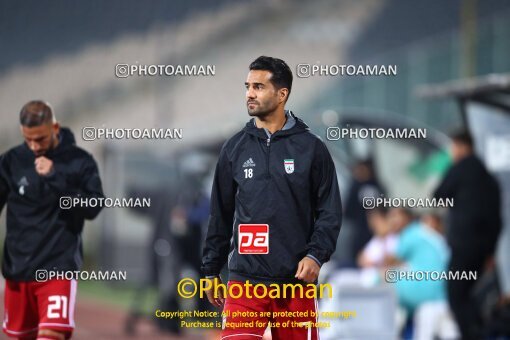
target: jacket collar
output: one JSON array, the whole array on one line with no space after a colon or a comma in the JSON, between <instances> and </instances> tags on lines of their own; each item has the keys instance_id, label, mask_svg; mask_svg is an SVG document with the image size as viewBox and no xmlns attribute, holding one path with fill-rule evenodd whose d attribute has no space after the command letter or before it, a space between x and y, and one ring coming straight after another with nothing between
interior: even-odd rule
<instances>
[{"instance_id":1,"label":"jacket collar","mask_svg":"<svg viewBox=\"0 0 510 340\"><path fill-rule=\"evenodd\" d=\"M289 113L295 120L294 126L289 129L276 131L271 137L272 138L291 135L304 132L311 130L304 122L293 113L290 110ZM257 128L255 124L255 118L251 118L246 124L243 130L247 133L265 140L267 137L266 133L263 128Z\"/></svg>"}]
</instances>

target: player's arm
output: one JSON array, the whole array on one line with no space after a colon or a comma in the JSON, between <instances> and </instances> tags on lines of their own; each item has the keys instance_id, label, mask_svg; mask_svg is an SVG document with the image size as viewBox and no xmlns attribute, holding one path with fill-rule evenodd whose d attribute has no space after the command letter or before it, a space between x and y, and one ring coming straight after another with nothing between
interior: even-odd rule
<instances>
[{"instance_id":1,"label":"player's arm","mask_svg":"<svg viewBox=\"0 0 510 340\"><path fill-rule=\"evenodd\" d=\"M0 157L0 214L5 204L6 203L9 192L9 187L7 182L5 179L5 173L4 168L5 166L4 161L5 163L4 157L2 154Z\"/></svg>"},{"instance_id":2,"label":"player's arm","mask_svg":"<svg viewBox=\"0 0 510 340\"><path fill-rule=\"evenodd\" d=\"M91 157L87 158L80 172L81 179L80 184L78 189L78 193L81 197L94 198L104 198L104 195L97 165L94 159L90 156ZM85 219L94 219L98 215L102 208L101 206L91 207L87 206L85 207L80 207L79 211Z\"/></svg>"},{"instance_id":3,"label":"player's arm","mask_svg":"<svg viewBox=\"0 0 510 340\"><path fill-rule=\"evenodd\" d=\"M88 155L80 161L81 162L77 177L79 180L77 185L71 186L66 177L66 173L59 168L64 164L55 164L50 160L44 157L39 157L36 161L36 170L40 176L44 178L46 183L59 195L66 196L88 198L103 198L104 196L101 182L97 165L92 156ZM99 204L93 207L85 206L74 207L75 211L79 213L84 219L93 219L98 215L102 208Z\"/></svg>"},{"instance_id":4,"label":"player's arm","mask_svg":"<svg viewBox=\"0 0 510 340\"><path fill-rule=\"evenodd\" d=\"M210 214L206 239L202 262L202 271L205 276L214 276L219 274L227 259L229 251L235 205L235 199L236 185L233 176L230 162L226 152L225 147L222 148L215 171L213 186L211 196L211 201Z\"/></svg>"},{"instance_id":5,"label":"player's arm","mask_svg":"<svg viewBox=\"0 0 510 340\"><path fill-rule=\"evenodd\" d=\"M314 229L310 241L307 246L307 255L298 265L298 269L296 277L307 282L313 282L317 279L320 268L320 266L329 260L336 247L337 240L342 222L342 209L339 188L334 163L326 147L322 141L317 142L315 155L312 167L312 186L315 200L314 209L315 218Z\"/></svg>"},{"instance_id":6,"label":"player's arm","mask_svg":"<svg viewBox=\"0 0 510 340\"><path fill-rule=\"evenodd\" d=\"M235 200L236 184L233 177L231 165L224 146L221 151L215 171L213 186L211 196L211 202L209 222L202 261L202 273L208 278L218 277L223 266L227 261L232 233L232 228L235 206ZM223 302L223 298L215 299L212 295L212 289L206 293L209 300L214 306L220 306Z\"/></svg>"}]
</instances>

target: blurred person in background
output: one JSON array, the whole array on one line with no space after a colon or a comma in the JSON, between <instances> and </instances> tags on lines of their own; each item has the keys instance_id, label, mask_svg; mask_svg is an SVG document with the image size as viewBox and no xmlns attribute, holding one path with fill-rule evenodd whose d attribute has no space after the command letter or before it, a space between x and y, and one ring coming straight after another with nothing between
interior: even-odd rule
<instances>
[{"instance_id":1,"label":"blurred person in background","mask_svg":"<svg viewBox=\"0 0 510 340\"><path fill-rule=\"evenodd\" d=\"M74 312L77 284L75 279L48 279L48 272L79 271L83 261L81 234L85 219L94 219L101 210L101 205L72 207L69 200L64 204L62 198L103 198L103 191L96 162L90 154L76 145L73 133L69 129L60 127L49 104L36 99L24 105L20 113L21 132L26 142L5 152L0 159L0 211L7 202L7 231L5 240L2 269L6 281L4 295L4 316L3 331L9 336L27 339L69 339L74 329Z\"/></svg>"},{"instance_id":2,"label":"blurred person in background","mask_svg":"<svg viewBox=\"0 0 510 340\"><path fill-rule=\"evenodd\" d=\"M148 276L135 291L128 317L125 324L125 332L133 336L136 332L137 323L143 315L141 308L146 295L151 287L156 287L158 291L158 308L167 311L174 311L179 309L176 287L179 278L183 254L172 225L172 215L177 215L175 208L179 199L176 193L180 191L175 188L162 188L158 190L150 190L134 187L128 189L129 197L150 197L153 204L149 207L131 207L133 212L149 218L152 224L151 234L147 248L148 254ZM159 330L173 334L180 334L179 320L172 318L156 318L156 323Z\"/></svg>"},{"instance_id":3,"label":"blurred person in background","mask_svg":"<svg viewBox=\"0 0 510 340\"><path fill-rule=\"evenodd\" d=\"M143 315L141 308L144 299L150 288L156 286L158 290L158 309L169 311L176 311L180 307L176 286L181 274L185 268L190 268L197 272L195 276L199 276L201 261L201 246L203 242L202 225L207 221L209 214L209 199L202 192L200 188L201 180L189 176L183 176L175 187L162 188L155 190L145 190L140 188L132 187L128 190L130 197L150 197L153 203L150 208L142 207L133 207L133 212L148 217L153 225L149 244L147 248L149 252L149 274L146 281L141 283L134 295L129 314L125 324L126 333L132 335L136 333L136 323ZM182 330L180 326L180 320L176 318L157 318L156 322L159 330L173 334L180 334ZM209 310L213 307L205 300L197 297L195 301L197 310Z\"/></svg>"},{"instance_id":4,"label":"blurred person in background","mask_svg":"<svg viewBox=\"0 0 510 340\"><path fill-rule=\"evenodd\" d=\"M491 314L491 318L488 323L485 334L486 334L495 338L498 336L503 337L504 340L510 338L510 295L502 295L497 303L496 307Z\"/></svg>"},{"instance_id":5,"label":"blurred person in background","mask_svg":"<svg viewBox=\"0 0 510 340\"><path fill-rule=\"evenodd\" d=\"M360 160L354 166L352 172L352 181L350 185L345 206L345 210L344 215L347 222L348 233L350 241L348 244L350 245L348 263L343 264L349 266L356 265L356 260L360 252L371 238L373 234L368 225L366 209L363 206L363 197L378 197L383 194L383 189L377 178L372 160Z\"/></svg>"},{"instance_id":6,"label":"blurred person in background","mask_svg":"<svg viewBox=\"0 0 510 340\"><path fill-rule=\"evenodd\" d=\"M434 194L434 198L454 198L454 205L449 212L449 221L446 234L447 241L452 251L449 270L453 272L457 271L476 272L479 278L484 271L494 267L494 256L498 239L502 224L500 193L499 185L494 177L488 171L483 163L474 153L474 146L472 137L468 131L459 131L452 134L451 156L454 164L449 170ZM475 280L448 280L448 297L451 308L459 325L463 339L475 339L479 338L481 323L479 311L472 297Z\"/></svg>"},{"instance_id":7,"label":"blurred person in background","mask_svg":"<svg viewBox=\"0 0 510 340\"><path fill-rule=\"evenodd\" d=\"M421 271L426 272L444 272L447 267L449 252L446 243L442 237L419 222L411 212L403 208L392 208L388 214L388 220L393 231L399 233L395 255L387 257L385 261L386 265L392 267L394 271L405 271L413 274ZM413 320L415 339L432 339L441 332L445 332L451 335L455 333L450 324L447 330L441 330L441 320L447 316L448 308L446 293L446 283L442 280L422 280L410 277L402 277L397 273L398 280L393 281L399 300L400 305L406 310L409 321ZM404 338L408 338L409 334L404 334Z\"/></svg>"},{"instance_id":8,"label":"blurred person in background","mask_svg":"<svg viewBox=\"0 0 510 340\"><path fill-rule=\"evenodd\" d=\"M444 235L445 230L444 227L443 221L442 217L437 213L431 212L423 215L422 215L421 219L421 223L432 230L436 232L440 235Z\"/></svg>"},{"instance_id":9,"label":"blurred person in background","mask_svg":"<svg viewBox=\"0 0 510 340\"><path fill-rule=\"evenodd\" d=\"M381 268L385 263L385 259L389 256L394 255L398 240L398 235L391 230L387 217L387 211L382 208L377 208L369 211L367 214L369 226L374 235L370 241L366 245L360 253L358 257L358 266L361 268Z\"/></svg>"},{"instance_id":10,"label":"blurred person in background","mask_svg":"<svg viewBox=\"0 0 510 340\"><path fill-rule=\"evenodd\" d=\"M202 254L203 245L205 240L205 234L209 217L210 205L210 197L205 195L202 191L197 190L195 195L188 206L186 208L186 223L188 226L188 232L185 238L182 239L184 249L188 249L187 255L189 258L189 262L197 273L199 275L201 270ZM200 310L210 309L211 305L204 299L199 299L198 301Z\"/></svg>"}]
</instances>

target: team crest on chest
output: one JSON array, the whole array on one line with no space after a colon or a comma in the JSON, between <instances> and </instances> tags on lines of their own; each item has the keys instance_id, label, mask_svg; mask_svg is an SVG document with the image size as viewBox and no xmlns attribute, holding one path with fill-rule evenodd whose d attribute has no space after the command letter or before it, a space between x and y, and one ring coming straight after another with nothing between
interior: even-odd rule
<instances>
[{"instance_id":1,"label":"team crest on chest","mask_svg":"<svg viewBox=\"0 0 510 340\"><path fill-rule=\"evenodd\" d=\"M18 183L19 190L18 191L20 195L24 195L25 193L25 187L26 187L30 184L25 176L23 176Z\"/></svg>"},{"instance_id":2,"label":"team crest on chest","mask_svg":"<svg viewBox=\"0 0 510 340\"><path fill-rule=\"evenodd\" d=\"M294 171L294 159L284 159L284 167L287 174L292 174Z\"/></svg>"}]
</instances>

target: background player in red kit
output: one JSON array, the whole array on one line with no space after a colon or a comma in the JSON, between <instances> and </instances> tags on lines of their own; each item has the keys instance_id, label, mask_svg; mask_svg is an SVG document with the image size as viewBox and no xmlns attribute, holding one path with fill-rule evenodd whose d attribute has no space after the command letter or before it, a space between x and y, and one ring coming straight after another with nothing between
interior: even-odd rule
<instances>
[{"instance_id":1,"label":"background player in red kit","mask_svg":"<svg viewBox=\"0 0 510 340\"><path fill-rule=\"evenodd\" d=\"M248 114L254 118L247 123L245 128L227 141L221 150L215 174L211 202L211 213L204 252L202 271L207 278L217 278L223 266L228 260L229 284L249 282L253 284L292 283L315 283L322 264L328 261L335 249L341 223L341 202L334 164L325 144L315 135L310 132L308 126L291 112L284 109L292 87L292 71L282 59L261 56L252 63L245 83ZM284 323L289 317L272 319L265 317L237 318L233 317L234 312L248 311L253 312L303 311L316 312L316 300L312 298L281 298L249 299L245 291L239 299L226 296L214 297L214 288L207 292L207 297L212 304L219 307L224 303L224 311L228 311L222 333L222 339L261 339L268 321ZM271 327L272 339L318 339L318 328L295 327L289 328ZM262 247L246 249L249 238L243 238L257 227ZM238 322L249 322L258 320L259 327L228 327ZM309 316L292 320L304 325L316 322L316 318ZM251 290L248 295L255 296Z\"/></svg>"},{"instance_id":2,"label":"background player in red kit","mask_svg":"<svg viewBox=\"0 0 510 340\"><path fill-rule=\"evenodd\" d=\"M24 106L20 113L21 129L25 142L3 154L0 159L0 211L7 202L7 227L2 266L2 271L6 280L3 330L7 335L24 339L59 339L70 338L74 327L74 309L77 284L75 280L45 280L37 271L78 271L82 263L82 248L81 233L85 219L94 219L100 211L100 207L79 207L68 209L60 209L60 197L104 197L96 163L90 154L75 145L74 136L70 130L59 126L50 106L42 101L31 101Z\"/></svg>"}]
</instances>

